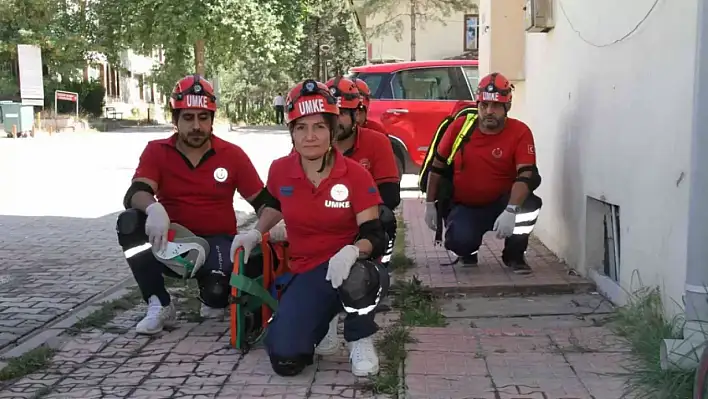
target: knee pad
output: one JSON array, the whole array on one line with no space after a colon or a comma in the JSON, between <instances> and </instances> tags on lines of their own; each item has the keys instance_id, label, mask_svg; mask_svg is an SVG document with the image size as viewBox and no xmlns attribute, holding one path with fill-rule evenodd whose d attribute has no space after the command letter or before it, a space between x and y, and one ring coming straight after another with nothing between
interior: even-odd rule
<instances>
[{"instance_id":1,"label":"knee pad","mask_svg":"<svg viewBox=\"0 0 708 399\"><path fill-rule=\"evenodd\" d=\"M375 309L379 303L387 294L390 287L390 277L386 268L381 264L368 260L358 260L352 267L349 275L338 289L338 293L343 306L346 312L361 315L367 314Z\"/></svg>"},{"instance_id":2,"label":"knee pad","mask_svg":"<svg viewBox=\"0 0 708 399\"><path fill-rule=\"evenodd\" d=\"M146 214L136 209L129 209L119 214L116 223L116 231L120 245L125 249L127 247L131 247L144 244L148 241L147 235L145 233L145 222L147 218Z\"/></svg>"},{"instance_id":3,"label":"knee pad","mask_svg":"<svg viewBox=\"0 0 708 399\"><path fill-rule=\"evenodd\" d=\"M270 357L271 364L274 372L280 376L287 377L295 376L299 374L309 365L313 364L313 355L302 355L294 357L283 357L272 355Z\"/></svg>"},{"instance_id":4,"label":"knee pad","mask_svg":"<svg viewBox=\"0 0 708 399\"><path fill-rule=\"evenodd\" d=\"M205 274L201 276L198 281L199 291L199 300L207 306L214 308L226 308L229 304L230 285L229 280L225 273L219 270L205 270Z\"/></svg>"}]
</instances>

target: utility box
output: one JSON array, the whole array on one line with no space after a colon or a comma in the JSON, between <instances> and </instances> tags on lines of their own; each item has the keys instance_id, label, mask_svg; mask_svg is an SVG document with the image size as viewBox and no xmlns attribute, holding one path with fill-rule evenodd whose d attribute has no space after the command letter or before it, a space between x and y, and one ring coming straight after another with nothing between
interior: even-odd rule
<instances>
[{"instance_id":1,"label":"utility box","mask_svg":"<svg viewBox=\"0 0 708 399\"><path fill-rule=\"evenodd\" d=\"M29 105L22 105L21 103L9 102L5 101L0 103L0 122L4 127L5 132L10 136L12 135L14 125L17 136L27 136L31 134L34 122L34 107Z\"/></svg>"},{"instance_id":2,"label":"utility box","mask_svg":"<svg viewBox=\"0 0 708 399\"><path fill-rule=\"evenodd\" d=\"M527 0L524 8L525 14L525 28L527 32L548 32L555 27L553 16L553 0Z\"/></svg>"}]
</instances>

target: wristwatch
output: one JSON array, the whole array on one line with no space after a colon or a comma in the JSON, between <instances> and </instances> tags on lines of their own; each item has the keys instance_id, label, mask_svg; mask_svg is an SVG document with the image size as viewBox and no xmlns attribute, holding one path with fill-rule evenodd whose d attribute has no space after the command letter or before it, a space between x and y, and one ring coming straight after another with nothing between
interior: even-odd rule
<instances>
[{"instance_id":1,"label":"wristwatch","mask_svg":"<svg viewBox=\"0 0 708 399\"><path fill-rule=\"evenodd\" d=\"M519 210L519 206L517 205L508 205L507 204L506 211L511 213L513 214L517 214Z\"/></svg>"}]
</instances>

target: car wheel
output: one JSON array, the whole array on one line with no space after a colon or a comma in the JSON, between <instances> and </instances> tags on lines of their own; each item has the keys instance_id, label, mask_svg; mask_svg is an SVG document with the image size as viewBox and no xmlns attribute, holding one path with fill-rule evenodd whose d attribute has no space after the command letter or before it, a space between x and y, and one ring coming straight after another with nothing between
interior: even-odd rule
<instances>
[{"instance_id":1,"label":"car wheel","mask_svg":"<svg viewBox=\"0 0 708 399\"><path fill-rule=\"evenodd\" d=\"M700 362L696 370L694 386L693 393L693 399L708 399L708 346L703 351Z\"/></svg>"}]
</instances>

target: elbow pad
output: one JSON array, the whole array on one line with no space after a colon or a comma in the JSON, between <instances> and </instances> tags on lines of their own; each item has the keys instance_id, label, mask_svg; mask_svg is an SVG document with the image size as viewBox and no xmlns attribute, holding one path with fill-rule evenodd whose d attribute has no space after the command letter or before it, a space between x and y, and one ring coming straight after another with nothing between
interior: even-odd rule
<instances>
[{"instance_id":1,"label":"elbow pad","mask_svg":"<svg viewBox=\"0 0 708 399\"><path fill-rule=\"evenodd\" d=\"M370 258L377 259L383 255L386 249L388 243L387 240L383 225L380 219L375 219L362 223L359 227L359 232L357 240L364 239L368 240L372 245L372 253L370 254Z\"/></svg>"},{"instance_id":2,"label":"elbow pad","mask_svg":"<svg viewBox=\"0 0 708 399\"><path fill-rule=\"evenodd\" d=\"M268 188L263 188L255 198L251 202L251 204L257 213L260 212L262 207L269 207L278 211L281 211L281 205L278 199L273 196L267 189Z\"/></svg>"},{"instance_id":3,"label":"elbow pad","mask_svg":"<svg viewBox=\"0 0 708 399\"><path fill-rule=\"evenodd\" d=\"M126 210L132 208L132 198L136 193L141 191L146 192L153 196L156 194L149 184L139 181L134 181L130 186L127 191L124 197L123 204Z\"/></svg>"},{"instance_id":4,"label":"elbow pad","mask_svg":"<svg viewBox=\"0 0 708 399\"><path fill-rule=\"evenodd\" d=\"M400 203L400 183L389 182L385 182L378 185L379 192L383 201L384 205L393 211Z\"/></svg>"},{"instance_id":5,"label":"elbow pad","mask_svg":"<svg viewBox=\"0 0 708 399\"><path fill-rule=\"evenodd\" d=\"M536 165L532 165L519 168L515 182L522 182L528 186L528 190L532 192L540 186L541 182L541 177L539 173L538 169ZM531 172L532 176L531 177L521 176L520 175L526 172Z\"/></svg>"}]
</instances>

